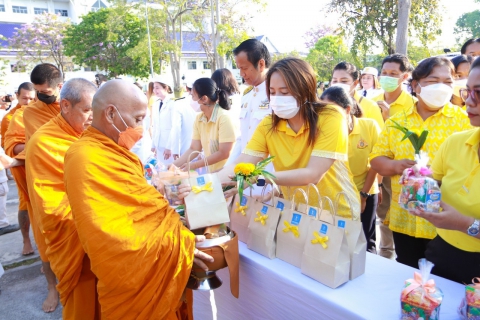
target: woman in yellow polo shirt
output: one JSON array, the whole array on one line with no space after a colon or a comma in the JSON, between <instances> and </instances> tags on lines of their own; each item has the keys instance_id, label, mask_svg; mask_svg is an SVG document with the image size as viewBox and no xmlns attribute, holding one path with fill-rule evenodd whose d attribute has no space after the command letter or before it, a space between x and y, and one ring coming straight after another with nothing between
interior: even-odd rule
<instances>
[{"instance_id":1,"label":"woman in yellow polo shirt","mask_svg":"<svg viewBox=\"0 0 480 320\"><path fill-rule=\"evenodd\" d=\"M316 95L316 78L312 67L305 61L295 58L286 58L275 63L269 70L266 77L267 94L274 114L264 118L257 128L242 154L237 158L236 163L250 163L255 164L269 156L274 156L273 165L275 169L275 182L282 187L282 191L288 198L287 187L293 190L298 187L302 187L306 190L306 186L310 183L316 184L322 196L327 196L334 199L338 192L345 191L350 199L355 213L360 213L360 204L359 195L352 178L348 165L348 130L345 112L339 107L320 102ZM228 183L233 172L235 164L224 168L220 173L221 182ZM346 200L342 199L339 208L339 215L351 217L350 208ZM310 205L318 206L317 196L312 192L309 198ZM300 196L297 201L302 201Z\"/></svg>"},{"instance_id":2,"label":"woman in yellow polo shirt","mask_svg":"<svg viewBox=\"0 0 480 320\"><path fill-rule=\"evenodd\" d=\"M380 129L377 123L371 119L362 118L362 111L358 104L354 104L348 94L343 88L337 87L331 87L322 94L321 100L329 103L333 103L343 108L347 114L348 127L349 133L348 152L349 164L356 186L360 193L361 199L361 220L366 238L367 242L367 251L376 254L376 211L380 193L378 185L377 174L371 167L369 161L369 156L377 140L380 133Z\"/></svg>"},{"instance_id":3,"label":"woman in yellow polo shirt","mask_svg":"<svg viewBox=\"0 0 480 320\"><path fill-rule=\"evenodd\" d=\"M236 138L235 133L235 129L228 111L230 107L229 97L226 91L218 88L214 81L209 78L200 78L194 82L191 93L193 104L198 103L202 112L198 114L194 123L194 127L191 146L181 157L172 163L183 170L194 170L204 167L204 161L192 161L197 157L192 157L189 166L188 161L189 157L194 151L203 151L211 173L222 169L229 156Z\"/></svg>"},{"instance_id":4,"label":"woman in yellow polo shirt","mask_svg":"<svg viewBox=\"0 0 480 320\"><path fill-rule=\"evenodd\" d=\"M393 120L405 127L421 131L425 129L429 131L423 150L428 154L431 163L434 159L442 143L453 133L467 130L472 128L464 111L449 102L453 91L453 79L455 72L453 65L446 57L433 57L424 60L416 67L412 74L412 93L418 97L418 101L410 108L395 114L388 120L370 157L372 168L385 177L391 177L392 195L389 212L389 227L393 233L397 261L415 268L418 267L418 260L425 257L425 251L429 241L436 236L436 230L434 226L424 219L412 216L398 204L401 187L399 179L404 170L415 165L414 148L408 139L403 139L404 133L392 127Z\"/></svg>"},{"instance_id":5,"label":"woman in yellow polo shirt","mask_svg":"<svg viewBox=\"0 0 480 320\"><path fill-rule=\"evenodd\" d=\"M471 283L473 277L478 277L480 270L480 202L479 198L480 192L480 87L480 59L477 59L472 65L467 84L468 89L462 90L461 94L466 103L468 116L471 124L475 129L452 135L441 146L432 164L433 178L441 182L442 200L443 211L439 213L428 213L418 210L413 211L412 213L428 220L437 227L437 236L429 243L425 254L427 259L435 264L432 273L460 283Z\"/></svg>"}]
</instances>

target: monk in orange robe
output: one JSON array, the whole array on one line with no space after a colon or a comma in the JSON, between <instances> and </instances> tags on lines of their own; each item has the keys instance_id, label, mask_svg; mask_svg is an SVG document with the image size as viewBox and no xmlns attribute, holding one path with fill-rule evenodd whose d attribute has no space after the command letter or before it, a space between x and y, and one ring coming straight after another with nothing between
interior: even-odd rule
<instances>
[{"instance_id":1,"label":"monk in orange robe","mask_svg":"<svg viewBox=\"0 0 480 320\"><path fill-rule=\"evenodd\" d=\"M35 92L32 83L28 82L23 82L19 87L16 94L18 102L17 106L11 108L7 114L3 118L1 122L0 130L1 136L1 144L2 148L5 148L5 144L4 144L6 132L8 128L12 118L15 112L23 105L27 105L34 100L35 96ZM23 239L23 246L22 255L30 255L34 253L29 234L30 222L26 208L26 203L23 196L19 194L19 200L18 219ZM9 156L13 156L12 152ZM13 169L14 172L17 169Z\"/></svg>"},{"instance_id":2,"label":"monk in orange robe","mask_svg":"<svg viewBox=\"0 0 480 320\"><path fill-rule=\"evenodd\" d=\"M92 271L99 278L97 287L103 319L192 319L192 294L189 290L185 295L185 288L193 263L203 265L202 260L213 261L211 257L195 249L195 237L181 222L179 216L169 205L167 200L152 186L147 183L144 177L143 166L139 158L129 150L141 138L143 118L146 114L147 100L144 94L133 84L123 80L112 80L107 82L98 90L93 99L93 121L91 126L85 130L81 138L70 146L65 157L65 186L80 240L90 259Z\"/></svg>"},{"instance_id":3,"label":"monk in orange robe","mask_svg":"<svg viewBox=\"0 0 480 320\"><path fill-rule=\"evenodd\" d=\"M90 268L90 262L80 242L64 186L64 155L72 143L78 140L81 134L92 121L91 105L93 96L97 89L92 83L87 80L78 78L70 80L63 85L60 97L61 114L52 119L35 132L30 139L26 149L27 158L25 163L28 191L34 215L44 236L47 247L46 252L51 267L58 279L57 287L63 307L63 319L100 319L100 309L96 292L96 278Z\"/></svg>"}]
</instances>

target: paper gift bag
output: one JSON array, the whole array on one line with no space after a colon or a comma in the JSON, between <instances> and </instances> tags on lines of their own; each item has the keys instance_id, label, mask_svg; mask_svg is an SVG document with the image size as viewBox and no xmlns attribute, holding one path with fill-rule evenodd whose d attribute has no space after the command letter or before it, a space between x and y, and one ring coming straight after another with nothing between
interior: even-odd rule
<instances>
[{"instance_id":1,"label":"paper gift bag","mask_svg":"<svg viewBox=\"0 0 480 320\"><path fill-rule=\"evenodd\" d=\"M305 214L295 210L295 193L300 192L304 197L307 204L308 202L307 195L304 190L299 188L295 190L294 194L291 201L292 204L290 208L285 209L282 213L279 224L277 228L277 243L276 254L277 258L284 260L284 261L297 267L300 267L303 250L307 236L308 228L312 218Z\"/></svg>"},{"instance_id":2,"label":"paper gift bag","mask_svg":"<svg viewBox=\"0 0 480 320\"><path fill-rule=\"evenodd\" d=\"M276 202L273 200L273 207L260 201L256 201L252 207L252 212L248 226L247 247L252 250L271 259L275 258L276 246L276 233L277 227L281 213L280 209L276 208Z\"/></svg>"},{"instance_id":3,"label":"paper gift bag","mask_svg":"<svg viewBox=\"0 0 480 320\"><path fill-rule=\"evenodd\" d=\"M302 256L301 269L302 273L310 277L331 288L336 288L349 280L350 261L347 241L345 235L344 229L338 228L335 223L335 217L332 216L334 223L331 224L325 221L317 220L313 220L310 224L307 238Z\"/></svg>"},{"instance_id":4,"label":"paper gift bag","mask_svg":"<svg viewBox=\"0 0 480 320\"><path fill-rule=\"evenodd\" d=\"M337 227L344 228L350 255L350 274L349 279L351 280L365 273L366 255L366 250L367 244L366 239L360 219L360 214L355 213L351 205L351 201L345 192L339 192L336 197L334 207L336 212L342 196L346 198L351 210L352 220L341 217L337 215L336 217Z\"/></svg>"},{"instance_id":5,"label":"paper gift bag","mask_svg":"<svg viewBox=\"0 0 480 320\"><path fill-rule=\"evenodd\" d=\"M239 194L234 197L233 205L230 211L230 228L236 232L238 237L238 240L245 243L247 242L248 230L248 226L252 212L253 204L257 201L251 196L253 195L248 196L244 194L240 201Z\"/></svg>"},{"instance_id":6,"label":"paper gift bag","mask_svg":"<svg viewBox=\"0 0 480 320\"><path fill-rule=\"evenodd\" d=\"M222 186L218 177L217 174L206 173L208 174L200 175L195 177L189 176L189 178L184 180L183 183L187 183L191 186L192 190L184 200L185 201L186 215L188 225L191 230L197 229L229 222L228 204L227 203L224 196ZM206 167L209 167L205 159L204 159Z\"/></svg>"}]
</instances>

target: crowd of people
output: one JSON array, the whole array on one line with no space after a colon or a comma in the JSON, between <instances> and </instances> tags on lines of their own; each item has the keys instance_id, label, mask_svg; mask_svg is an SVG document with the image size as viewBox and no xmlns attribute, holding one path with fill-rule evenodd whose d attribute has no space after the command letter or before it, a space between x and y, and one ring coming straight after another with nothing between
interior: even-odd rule
<instances>
[{"instance_id":1,"label":"crowd of people","mask_svg":"<svg viewBox=\"0 0 480 320\"><path fill-rule=\"evenodd\" d=\"M337 206L337 214L347 217L360 212L368 251L416 268L421 257L436 263L432 273L460 283L468 283L477 276L480 263L480 217L475 196L480 190L480 59L474 60L480 52L478 39L467 42L456 58L434 57L424 59L414 68L403 54L392 54L383 59L380 70L370 66L360 70L347 61L334 66L328 88L319 90L315 72L306 61L296 58L286 58L272 64L269 51L261 41L250 39L241 43L233 52L236 65L247 87L242 91L231 72L225 68L215 71L210 78L201 78L185 83L185 97L174 98L172 82L162 77L152 79L145 94L137 85L124 80L109 80L98 75L94 83L77 77L64 82L59 68L47 63L37 65L30 73L31 81L20 85L16 94L18 103L8 109L1 123L2 158L15 158L7 164L17 184L19 196L18 226L8 224L5 214L5 201L8 190L6 170L0 171L0 234L21 230L25 256L34 252L28 232L31 225L48 285L48 295L43 306L45 312L55 311L60 297L64 319L131 318L172 318L187 319L192 317L192 292L184 289L194 263L202 267L213 258L195 249L195 242L204 240L188 230L159 190L149 184L144 176L143 165L153 157L166 168L173 166L185 171L201 169L216 173L223 184L234 186L224 192L226 199L238 193L231 179L237 163L256 164L269 156L275 157L270 167L281 190L264 195L259 187L253 186L252 194L264 202L273 195L291 199L293 190L315 184L322 195L334 199L341 191L347 195ZM415 151L402 132L393 128L394 121L415 130L427 129L429 133L423 148L428 155L433 178L441 185L443 210L438 213L402 209L399 204L400 178L406 169L415 168ZM320 200L314 191L308 195L309 204L316 206ZM376 247L376 218L380 220L380 247ZM181 200L192 190L183 184L179 189ZM199 161L196 152L201 152L206 161ZM298 194L297 204L305 199Z\"/></svg>"}]
</instances>

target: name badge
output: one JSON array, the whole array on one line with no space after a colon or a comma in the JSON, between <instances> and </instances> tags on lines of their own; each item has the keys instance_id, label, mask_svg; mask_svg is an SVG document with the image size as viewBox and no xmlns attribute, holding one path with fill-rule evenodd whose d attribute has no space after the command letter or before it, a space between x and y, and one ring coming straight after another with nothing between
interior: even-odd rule
<instances>
[{"instance_id":1,"label":"name badge","mask_svg":"<svg viewBox=\"0 0 480 320\"><path fill-rule=\"evenodd\" d=\"M344 229L346 225L345 221L343 220L338 220L337 225L339 228L343 228Z\"/></svg>"},{"instance_id":2,"label":"name badge","mask_svg":"<svg viewBox=\"0 0 480 320\"><path fill-rule=\"evenodd\" d=\"M263 110L269 109L269 100L268 99L261 101L261 102L258 108L260 109L264 109Z\"/></svg>"},{"instance_id":3,"label":"name badge","mask_svg":"<svg viewBox=\"0 0 480 320\"><path fill-rule=\"evenodd\" d=\"M326 224L322 224L320 231L321 234L327 234L328 230L328 226Z\"/></svg>"},{"instance_id":4,"label":"name badge","mask_svg":"<svg viewBox=\"0 0 480 320\"><path fill-rule=\"evenodd\" d=\"M205 185L205 178L203 177L198 177L197 179L197 183L200 187L201 186Z\"/></svg>"},{"instance_id":5,"label":"name badge","mask_svg":"<svg viewBox=\"0 0 480 320\"><path fill-rule=\"evenodd\" d=\"M291 225L298 226L301 220L301 215L296 213L294 213L291 220Z\"/></svg>"},{"instance_id":6,"label":"name badge","mask_svg":"<svg viewBox=\"0 0 480 320\"><path fill-rule=\"evenodd\" d=\"M276 207L276 208L281 210L282 212L284 209L285 204L282 202L278 201Z\"/></svg>"},{"instance_id":7,"label":"name badge","mask_svg":"<svg viewBox=\"0 0 480 320\"><path fill-rule=\"evenodd\" d=\"M261 208L261 212L263 215L267 214L268 210L268 207L267 206L263 206L262 210Z\"/></svg>"},{"instance_id":8,"label":"name badge","mask_svg":"<svg viewBox=\"0 0 480 320\"><path fill-rule=\"evenodd\" d=\"M317 215L317 210L314 208L310 207L308 213L308 215L315 218Z\"/></svg>"},{"instance_id":9,"label":"name badge","mask_svg":"<svg viewBox=\"0 0 480 320\"><path fill-rule=\"evenodd\" d=\"M240 206L245 206L247 203L247 198L244 196L243 196L240 204L242 205Z\"/></svg>"}]
</instances>

